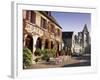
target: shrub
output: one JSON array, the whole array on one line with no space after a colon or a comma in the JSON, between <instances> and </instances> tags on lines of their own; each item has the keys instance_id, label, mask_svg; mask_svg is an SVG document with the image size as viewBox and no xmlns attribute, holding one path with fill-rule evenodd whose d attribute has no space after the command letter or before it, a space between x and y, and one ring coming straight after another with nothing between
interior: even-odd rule
<instances>
[{"instance_id":1,"label":"shrub","mask_svg":"<svg viewBox=\"0 0 100 80\"><path fill-rule=\"evenodd\" d=\"M40 58L36 58L35 61L37 63L39 59Z\"/></svg>"},{"instance_id":2,"label":"shrub","mask_svg":"<svg viewBox=\"0 0 100 80\"><path fill-rule=\"evenodd\" d=\"M50 49L49 52L50 57L55 57L56 56L56 52L55 49Z\"/></svg>"},{"instance_id":3,"label":"shrub","mask_svg":"<svg viewBox=\"0 0 100 80\"><path fill-rule=\"evenodd\" d=\"M42 50L38 48L37 50L36 48L35 54L34 52L35 56L41 56Z\"/></svg>"},{"instance_id":4,"label":"shrub","mask_svg":"<svg viewBox=\"0 0 100 80\"><path fill-rule=\"evenodd\" d=\"M41 51L42 59L43 60L44 60L48 61L49 57L48 55L48 51L49 50L45 49Z\"/></svg>"},{"instance_id":5,"label":"shrub","mask_svg":"<svg viewBox=\"0 0 100 80\"><path fill-rule=\"evenodd\" d=\"M53 49L46 49L42 50L40 49L36 49L35 54L37 56L41 56L41 57L42 60L46 60L48 62L50 59L50 57L55 57L56 53L55 55L56 51ZM38 61L37 59L36 61Z\"/></svg>"},{"instance_id":6,"label":"shrub","mask_svg":"<svg viewBox=\"0 0 100 80\"><path fill-rule=\"evenodd\" d=\"M50 59L50 57L55 57L56 55L56 51L53 49L44 49L42 53L42 59L47 61L47 63Z\"/></svg>"},{"instance_id":7,"label":"shrub","mask_svg":"<svg viewBox=\"0 0 100 80\"><path fill-rule=\"evenodd\" d=\"M50 57L46 54L42 56L42 60L46 60L48 63L50 59Z\"/></svg>"},{"instance_id":8,"label":"shrub","mask_svg":"<svg viewBox=\"0 0 100 80\"><path fill-rule=\"evenodd\" d=\"M62 49L61 51L61 55L65 55L65 51Z\"/></svg>"},{"instance_id":9,"label":"shrub","mask_svg":"<svg viewBox=\"0 0 100 80\"><path fill-rule=\"evenodd\" d=\"M23 51L23 68L29 68L32 64L32 53L28 48L24 48Z\"/></svg>"}]
</instances>

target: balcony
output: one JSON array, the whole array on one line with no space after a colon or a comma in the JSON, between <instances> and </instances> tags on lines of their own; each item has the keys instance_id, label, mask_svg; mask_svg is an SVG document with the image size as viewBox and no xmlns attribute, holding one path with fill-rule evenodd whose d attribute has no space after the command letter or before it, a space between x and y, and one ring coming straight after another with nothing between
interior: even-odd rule
<instances>
[{"instance_id":1,"label":"balcony","mask_svg":"<svg viewBox=\"0 0 100 80\"><path fill-rule=\"evenodd\" d=\"M34 35L41 35L42 36L44 32L44 29L40 27L35 24L31 23L27 21L26 22L25 21L26 25L25 29L30 33Z\"/></svg>"},{"instance_id":2,"label":"balcony","mask_svg":"<svg viewBox=\"0 0 100 80\"><path fill-rule=\"evenodd\" d=\"M26 26L25 28L28 32L29 33L33 35L45 36L46 38L50 37L48 38L54 39L55 38L55 34L50 32L48 32L48 30L38 26L35 24L31 23L28 21L25 22Z\"/></svg>"}]
</instances>

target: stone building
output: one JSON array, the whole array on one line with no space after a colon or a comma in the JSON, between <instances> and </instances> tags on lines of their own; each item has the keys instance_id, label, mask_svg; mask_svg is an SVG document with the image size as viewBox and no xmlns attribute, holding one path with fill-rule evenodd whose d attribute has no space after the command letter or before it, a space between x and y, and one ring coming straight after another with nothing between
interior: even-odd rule
<instances>
[{"instance_id":1,"label":"stone building","mask_svg":"<svg viewBox=\"0 0 100 80\"><path fill-rule=\"evenodd\" d=\"M35 53L34 55L35 50L39 48L42 49L55 49L57 51L61 50L61 46L62 34L62 29L59 24L58 24L54 18L51 14L51 12L47 11L37 11L27 10L23 10L23 47L26 47L30 49L33 54L33 59L35 55Z\"/></svg>"},{"instance_id":2,"label":"stone building","mask_svg":"<svg viewBox=\"0 0 100 80\"><path fill-rule=\"evenodd\" d=\"M74 47L73 48L74 52L79 53L90 53L91 49L90 51L91 47L90 36L89 32L87 28L87 25L85 24L83 29L82 32L78 32L78 34L74 36L74 41L75 39L74 43Z\"/></svg>"}]
</instances>

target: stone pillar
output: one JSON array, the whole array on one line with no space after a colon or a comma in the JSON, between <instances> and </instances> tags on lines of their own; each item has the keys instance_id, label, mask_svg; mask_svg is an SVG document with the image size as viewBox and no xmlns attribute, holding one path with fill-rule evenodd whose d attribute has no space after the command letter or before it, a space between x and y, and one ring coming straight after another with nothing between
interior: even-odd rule
<instances>
[{"instance_id":1,"label":"stone pillar","mask_svg":"<svg viewBox=\"0 0 100 80\"><path fill-rule=\"evenodd\" d=\"M57 52L57 44L55 40L54 43L54 48Z\"/></svg>"},{"instance_id":2,"label":"stone pillar","mask_svg":"<svg viewBox=\"0 0 100 80\"><path fill-rule=\"evenodd\" d=\"M49 39L48 44L48 49L51 49L51 43Z\"/></svg>"},{"instance_id":3,"label":"stone pillar","mask_svg":"<svg viewBox=\"0 0 100 80\"><path fill-rule=\"evenodd\" d=\"M24 35L23 38L23 47L26 47L26 39L27 35Z\"/></svg>"},{"instance_id":4,"label":"stone pillar","mask_svg":"<svg viewBox=\"0 0 100 80\"><path fill-rule=\"evenodd\" d=\"M34 53L36 49L36 44L38 36L37 35L33 35L33 61L35 57Z\"/></svg>"},{"instance_id":5,"label":"stone pillar","mask_svg":"<svg viewBox=\"0 0 100 80\"><path fill-rule=\"evenodd\" d=\"M61 52L62 47L61 42L59 42L59 49Z\"/></svg>"},{"instance_id":6,"label":"stone pillar","mask_svg":"<svg viewBox=\"0 0 100 80\"><path fill-rule=\"evenodd\" d=\"M42 51L45 47L45 39L43 39L42 42Z\"/></svg>"}]
</instances>

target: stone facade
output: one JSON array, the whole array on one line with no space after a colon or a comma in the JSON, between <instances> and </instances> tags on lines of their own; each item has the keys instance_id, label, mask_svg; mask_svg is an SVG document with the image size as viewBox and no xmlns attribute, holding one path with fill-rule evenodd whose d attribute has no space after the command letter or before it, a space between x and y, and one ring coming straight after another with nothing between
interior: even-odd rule
<instances>
[{"instance_id":1,"label":"stone facade","mask_svg":"<svg viewBox=\"0 0 100 80\"><path fill-rule=\"evenodd\" d=\"M87 25L85 24L83 29L82 32L78 32L78 34L74 36L74 41L73 45L74 43L73 52L78 53L90 53L90 50L91 46L90 48L91 45L89 32L87 28Z\"/></svg>"},{"instance_id":2,"label":"stone facade","mask_svg":"<svg viewBox=\"0 0 100 80\"><path fill-rule=\"evenodd\" d=\"M28 48L32 51L33 55L33 59L35 55L34 54L34 53L37 48L43 49L47 48L45 49L54 49L58 51L62 50L61 49L62 35L62 31L61 31L62 29L59 24L58 24L54 18L51 14L51 12L45 11L37 11L27 10L23 10L23 47L27 47Z\"/></svg>"}]
</instances>

